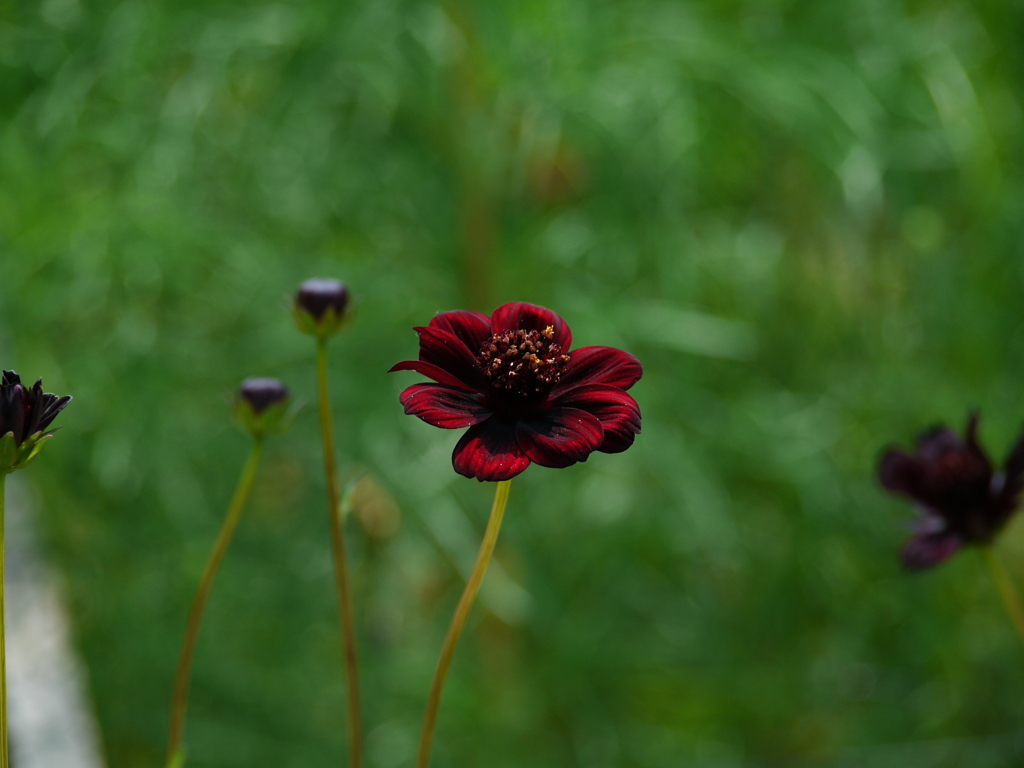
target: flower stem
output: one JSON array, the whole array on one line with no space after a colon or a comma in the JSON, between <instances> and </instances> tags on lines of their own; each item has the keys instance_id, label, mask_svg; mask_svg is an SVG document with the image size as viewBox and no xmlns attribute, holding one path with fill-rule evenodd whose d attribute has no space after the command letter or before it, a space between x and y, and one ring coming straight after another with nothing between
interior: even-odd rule
<instances>
[{"instance_id":1,"label":"flower stem","mask_svg":"<svg viewBox=\"0 0 1024 768\"><path fill-rule=\"evenodd\" d=\"M983 557L1005 607L1020 638L1024 642L1024 610L1011 579L991 546L982 547Z\"/></svg>"},{"instance_id":2,"label":"flower stem","mask_svg":"<svg viewBox=\"0 0 1024 768\"><path fill-rule=\"evenodd\" d=\"M497 540L509 494L511 479L498 482L491 513L475 565L458 604L443 645L441 654L429 694L416 764L416 768L428 768L435 729L445 680L459 639L484 577Z\"/></svg>"},{"instance_id":3,"label":"flower stem","mask_svg":"<svg viewBox=\"0 0 1024 768\"><path fill-rule=\"evenodd\" d=\"M6 632L4 595L5 585L5 491L6 474L0 471L0 768L9 768L8 744L7 697L6 668L5 637Z\"/></svg>"},{"instance_id":4,"label":"flower stem","mask_svg":"<svg viewBox=\"0 0 1024 768\"><path fill-rule=\"evenodd\" d=\"M210 557L191 607L177 669L172 701L167 762L167 767L183 765L181 745L190 679L190 672L203 611L214 579L231 539L252 488L262 449L263 437L256 437L232 499L224 522Z\"/></svg>"},{"instance_id":5,"label":"flower stem","mask_svg":"<svg viewBox=\"0 0 1024 768\"><path fill-rule=\"evenodd\" d=\"M317 370L319 411L328 499L331 536L336 584L342 632L348 699L348 725L351 768L363 768L362 726L354 613L349 579L343 522L341 515L341 497L336 462L327 373L327 338L321 336L318 340L317 359Z\"/></svg>"}]
</instances>

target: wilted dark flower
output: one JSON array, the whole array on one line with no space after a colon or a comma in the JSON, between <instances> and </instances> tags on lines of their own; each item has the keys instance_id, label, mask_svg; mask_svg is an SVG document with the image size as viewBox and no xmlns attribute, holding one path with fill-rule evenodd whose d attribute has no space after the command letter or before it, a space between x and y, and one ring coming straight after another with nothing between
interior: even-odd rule
<instances>
[{"instance_id":1,"label":"wilted dark flower","mask_svg":"<svg viewBox=\"0 0 1024 768\"><path fill-rule=\"evenodd\" d=\"M416 327L420 337L419 360L399 362L390 371L415 370L438 383L412 385L399 397L407 414L415 415L430 424L445 428L470 427L454 449L453 465L457 473L483 481L507 480L524 471L533 462L545 467L565 467L586 459L594 451L618 453L631 446L642 425L639 406L626 391L642 376L642 366L634 356L614 348L593 346L570 351L572 335L565 321L550 309L524 303L513 303L497 308L491 317L468 311L445 312L434 317L428 327Z\"/></svg>"},{"instance_id":2,"label":"wilted dark flower","mask_svg":"<svg viewBox=\"0 0 1024 768\"><path fill-rule=\"evenodd\" d=\"M293 300L293 316L297 325L302 332L319 337L329 336L337 332L344 324L347 314L349 299L348 290L344 283L333 279L315 278L303 282Z\"/></svg>"},{"instance_id":3,"label":"wilted dark flower","mask_svg":"<svg viewBox=\"0 0 1024 768\"><path fill-rule=\"evenodd\" d=\"M252 435L257 436L267 433L284 432L290 425L291 417L295 413L289 409L289 392L286 386L277 379L269 378L252 378L244 380L233 403L234 415L240 426Z\"/></svg>"},{"instance_id":4,"label":"wilted dark flower","mask_svg":"<svg viewBox=\"0 0 1024 768\"><path fill-rule=\"evenodd\" d=\"M21 383L20 377L13 371L3 371L0 387L0 473L7 474L30 465L46 440L52 436L53 432L43 434L45 430L73 398L69 396L59 397L53 394L43 392L41 379L36 381L31 389L26 389Z\"/></svg>"},{"instance_id":5,"label":"wilted dark flower","mask_svg":"<svg viewBox=\"0 0 1024 768\"><path fill-rule=\"evenodd\" d=\"M978 415L973 413L968 421L964 440L946 427L938 427L921 434L916 455L912 455L896 449L887 451L880 462L879 477L882 485L891 492L905 496L916 502L922 513L914 534L904 545L901 556L906 567L915 571L931 567L945 560L966 544L988 544L1003 527L1017 508L1021 491L1024 486L1024 434L1010 452L1003 472L996 472L977 439Z\"/></svg>"}]
</instances>

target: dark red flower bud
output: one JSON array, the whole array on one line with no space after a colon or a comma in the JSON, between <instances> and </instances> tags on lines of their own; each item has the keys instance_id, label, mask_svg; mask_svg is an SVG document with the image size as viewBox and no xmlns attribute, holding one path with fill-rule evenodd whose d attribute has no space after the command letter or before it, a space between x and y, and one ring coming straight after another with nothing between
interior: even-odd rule
<instances>
[{"instance_id":1,"label":"dark red flower bud","mask_svg":"<svg viewBox=\"0 0 1024 768\"><path fill-rule=\"evenodd\" d=\"M314 278L303 283L294 298L293 305L293 315L297 325L302 332L321 337L332 335L342 327L346 318L349 301L349 293L345 284L337 280L322 278Z\"/></svg>"},{"instance_id":2,"label":"dark red flower bud","mask_svg":"<svg viewBox=\"0 0 1024 768\"><path fill-rule=\"evenodd\" d=\"M52 432L43 435L44 431L71 400L70 396L58 397L53 394L43 392L40 378L29 391L22 384L20 378L14 371L4 371L0 383L0 472L5 474L27 467L34 459L44 442L52 436Z\"/></svg>"},{"instance_id":3,"label":"dark red flower bud","mask_svg":"<svg viewBox=\"0 0 1024 768\"><path fill-rule=\"evenodd\" d=\"M279 380L271 378L250 378L242 382L239 394L244 399L252 406L254 413L258 415L272 405L288 399L289 391Z\"/></svg>"},{"instance_id":4,"label":"dark red flower bud","mask_svg":"<svg viewBox=\"0 0 1024 768\"><path fill-rule=\"evenodd\" d=\"M236 420L243 430L257 437L267 433L279 433L284 431L290 426L295 410L289 408L289 392L286 386L278 380L271 378L252 378L244 380L233 403L233 409Z\"/></svg>"}]
</instances>

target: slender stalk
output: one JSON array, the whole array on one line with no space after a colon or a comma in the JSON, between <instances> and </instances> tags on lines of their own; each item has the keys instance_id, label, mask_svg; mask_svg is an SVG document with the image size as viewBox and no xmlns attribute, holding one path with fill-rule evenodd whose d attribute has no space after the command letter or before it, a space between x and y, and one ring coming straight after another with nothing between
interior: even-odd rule
<instances>
[{"instance_id":1,"label":"slender stalk","mask_svg":"<svg viewBox=\"0 0 1024 768\"><path fill-rule=\"evenodd\" d=\"M329 514L336 586L343 641L343 652L345 661L348 703L348 724L351 768L363 768L362 725L354 612L348 570L343 521L341 515L341 495L336 465L327 373L327 339L321 336L318 340L317 369L319 411L328 496Z\"/></svg>"},{"instance_id":2,"label":"slender stalk","mask_svg":"<svg viewBox=\"0 0 1024 768\"><path fill-rule=\"evenodd\" d=\"M429 694L416 764L416 768L428 768L435 729L445 681L459 639L484 577L497 540L509 494L511 480L498 482L491 513L475 565L458 604L446 637Z\"/></svg>"},{"instance_id":3,"label":"slender stalk","mask_svg":"<svg viewBox=\"0 0 1024 768\"><path fill-rule=\"evenodd\" d=\"M258 435L254 440L248 459L243 469L236 489L191 607L177 669L172 701L167 760L168 768L183 765L181 745L190 679L190 672L203 611L215 577L251 491L262 449L263 437Z\"/></svg>"},{"instance_id":4,"label":"slender stalk","mask_svg":"<svg viewBox=\"0 0 1024 768\"><path fill-rule=\"evenodd\" d=\"M1008 574L991 546L982 547L983 558L1016 631L1020 638L1024 642L1024 609L1014 586Z\"/></svg>"},{"instance_id":5,"label":"slender stalk","mask_svg":"<svg viewBox=\"0 0 1024 768\"><path fill-rule=\"evenodd\" d=\"M5 620L4 587L5 583L5 501L4 503L6 474L0 471L0 768L9 768L8 745L7 694L5 638L6 631Z\"/></svg>"}]
</instances>

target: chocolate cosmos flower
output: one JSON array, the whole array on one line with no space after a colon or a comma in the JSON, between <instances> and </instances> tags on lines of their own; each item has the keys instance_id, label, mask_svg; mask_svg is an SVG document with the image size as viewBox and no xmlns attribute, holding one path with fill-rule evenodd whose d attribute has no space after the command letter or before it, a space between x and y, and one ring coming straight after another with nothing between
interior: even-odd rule
<instances>
[{"instance_id":1,"label":"chocolate cosmos flower","mask_svg":"<svg viewBox=\"0 0 1024 768\"><path fill-rule=\"evenodd\" d=\"M531 462L548 467L565 467L584 460L595 450L610 453L626 451L641 428L640 407L626 391L642 376L642 366L635 357L619 349L593 346L570 351L572 335L565 321L550 309L524 303L510 303L496 309L491 317L468 311L445 312L433 318L428 327L416 327L420 337L419 360L399 362L390 371L414 370L437 382L412 385L399 397L407 413L441 428L470 428L454 448L453 465L457 473L483 481L505 481L523 472Z\"/></svg>"},{"instance_id":2,"label":"chocolate cosmos flower","mask_svg":"<svg viewBox=\"0 0 1024 768\"><path fill-rule=\"evenodd\" d=\"M41 379L36 381L31 389L26 389L21 383L20 377L13 371L3 371L0 387L0 472L5 474L27 467L34 459L42 445L53 433L42 433L71 400L70 396L58 397L53 394L43 392Z\"/></svg>"},{"instance_id":3,"label":"chocolate cosmos flower","mask_svg":"<svg viewBox=\"0 0 1024 768\"><path fill-rule=\"evenodd\" d=\"M904 545L901 556L906 568L919 570L934 566L949 557L965 544L988 544L1004 525L1016 509L1024 482L1024 434L1020 437L1010 453L1003 472L996 472L977 439L978 415L973 413L969 418L964 440L946 427L937 427L920 436L916 455L893 449L884 454L879 467L879 480L888 491L908 497L918 505L923 513L914 534Z\"/></svg>"}]
</instances>

